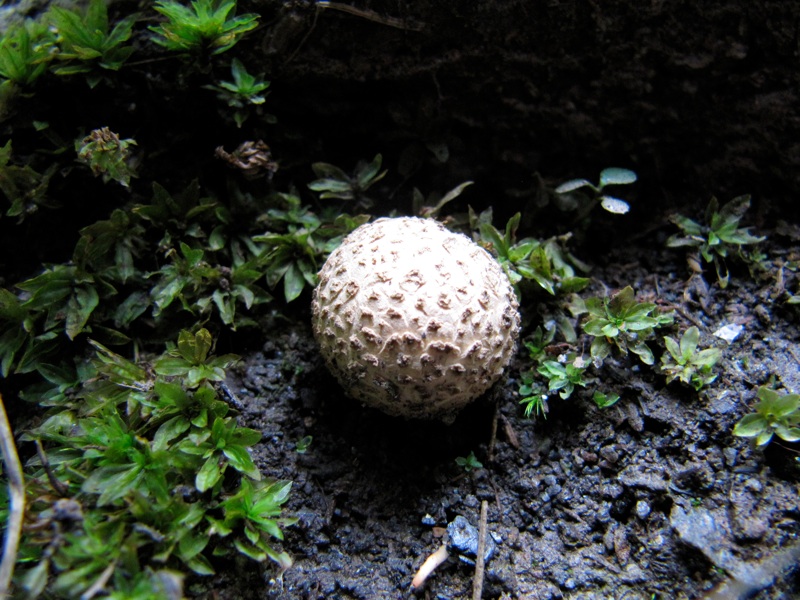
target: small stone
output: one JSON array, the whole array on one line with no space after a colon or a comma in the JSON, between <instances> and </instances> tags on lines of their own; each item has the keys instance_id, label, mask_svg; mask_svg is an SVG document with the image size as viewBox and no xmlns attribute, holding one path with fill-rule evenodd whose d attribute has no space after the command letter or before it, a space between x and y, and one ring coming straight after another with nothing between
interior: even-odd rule
<instances>
[{"instance_id":1,"label":"small stone","mask_svg":"<svg viewBox=\"0 0 800 600\"><path fill-rule=\"evenodd\" d=\"M477 557L478 542L479 534L478 529L471 525L465 517L458 515L447 525L447 530L449 538L449 544L453 550L469 562ZM496 547L496 543L491 535L487 535L484 557L485 562L488 562L494 554Z\"/></svg>"},{"instance_id":2,"label":"small stone","mask_svg":"<svg viewBox=\"0 0 800 600\"><path fill-rule=\"evenodd\" d=\"M744 484L744 488L748 490L756 493L760 493L763 489L763 485L762 485L761 481L755 478L749 478Z\"/></svg>"},{"instance_id":3,"label":"small stone","mask_svg":"<svg viewBox=\"0 0 800 600\"><path fill-rule=\"evenodd\" d=\"M614 445L612 445L603 447L600 451L600 456L610 463L613 464L619 460L620 454Z\"/></svg>"},{"instance_id":4,"label":"small stone","mask_svg":"<svg viewBox=\"0 0 800 600\"><path fill-rule=\"evenodd\" d=\"M644 520L649 516L651 512L651 506L647 501L641 500L636 503L635 508L635 512L638 518Z\"/></svg>"},{"instance_id":5,"label":"small stone","mask_svg":"<svg viewBox=\"0 0 800 600\"><path fill-rule=\"evenodd\" d=\"M725 341L729 344L731 343L740 335L744 328L742 325L736 324L729 324L720 328L713 333L713 335Z\"/></svg>"},{"instance_id":6,"label":"small stone","mask_svg":"<svg viewBox=\"0 0 800 600\"><path fill-rule=\"evenodd\" d=\"M626 467L618 476L618 481L627 487L634 487L647 489L653 491L667 491L667 483L664 477L663 467L654 466L647 469L642 465Z\"/></svg>"},{"instance_id":7,"label":"small stone","mask_svg":"<svg viewBox=\"0 0 800 600\"><path fill-rule=\"evenodd\" d=\"M603 484L601 488L601 493L604 498L611 499L615 499L619 497L623 492L623 487L618 484L614 483L610 483L606 484Z\"/></svg>"}]
</instances>

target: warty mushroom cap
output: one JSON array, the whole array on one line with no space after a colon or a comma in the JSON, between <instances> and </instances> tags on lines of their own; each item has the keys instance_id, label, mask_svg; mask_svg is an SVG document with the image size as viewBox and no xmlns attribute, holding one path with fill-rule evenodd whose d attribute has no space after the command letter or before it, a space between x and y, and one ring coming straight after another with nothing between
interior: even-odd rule
<instances>
[{"instance_id":1,"label":"warty mushroom cap","mask_svg":"<svg viewBox=\"0 0 800 600\"><path fill-rule=\"evenodd\" d=\"M380 219L356 228L329 257L320 272L312 303L313 331L327 365L349 396L394 416L451 420L457 412L485 392L501 375L515 351L520 322L516 295L504 271L488 252L463 235L451 232L432 219L404 217Z\"/></svg>"}]
</instances>

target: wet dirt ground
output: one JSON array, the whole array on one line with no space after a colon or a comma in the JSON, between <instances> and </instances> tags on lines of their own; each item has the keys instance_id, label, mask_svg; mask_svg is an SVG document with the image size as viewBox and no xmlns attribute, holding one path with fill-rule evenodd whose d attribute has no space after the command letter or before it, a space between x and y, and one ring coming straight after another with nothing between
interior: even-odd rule
<instances>
[{"instance_id":1,"label":"wet dirt ground","mask_svg":"<svg viewBox=\"0 0 800 600\"><path fill-rule=\"evenodd\" d=\"M609 360L591 374L622 396L617 405L601 410L592 403L590 391L578 390L570 399L550 398L547 419L526 419L517 394L519 372L531 368L524 349L495 388L450 425L390 418L349 400L325 369L301 310L296 321L277 320L262 349L248 354L228 382L244 406L241 423L264 432L254 458L265 475L295 482L287 511L300 520L287 530L283 547L294 556L294 565L280 577L271 565L262 571L242 561L213 579L188 586L190 594L200 598L361 599L392 598L471 599L476 568L454 556L436 570L420 590L411 591L411 578L427 556L443 544L445 526L459 515L478 527L482 500L488 502L487 531L496 543L496 552L486 565L482 598L578 599L757 598L762 600L800 597L800 578L792 568L798 563L798 449L777 439L764 451L731 434L734 425L753 406L756 386L772 382L787 390L800 390L799 310L778 300L779 284L772 275L752 277L745 269L737 270L727 289L720 289L710 271L689 281L683 252L664 249L662 231L636 247L613 250L592 268L592 295L632 285L640 298L677 309L672 335L694 324L701 328L701 345L723 348L717 380L698 394L692 388L666 381L656 370L626 359ZM783 258L798 251L797 238L772 232L767 254ZM541 306L523 306L523 338L541 321ZM744 327L730 344L711 334L729 323ZM473 452L484 467L467 472L454 461ZM313 437L305 452L298 452L298 441ZM785 272L784 285L796 286L793 273Z\"/></svg>"}]
</instances>

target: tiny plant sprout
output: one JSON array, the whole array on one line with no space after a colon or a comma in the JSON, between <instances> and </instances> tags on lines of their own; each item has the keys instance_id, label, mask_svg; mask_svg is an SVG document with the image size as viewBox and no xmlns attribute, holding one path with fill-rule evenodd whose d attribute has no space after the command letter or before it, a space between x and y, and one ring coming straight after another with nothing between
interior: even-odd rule
<instances>
[{"instance_id":1,"label":"tiny plant sprout","mask_svg":"<svg viewBox=\"0 0 800 600\"><path fill-rule=\"evenodd\" d=\"M781 394L767 387L763 386L758 389L757 394L760 401L755 408L755 412L744 416L734 427L733 434L740 437L746 437L754 439L756 445L762 447L767 445L775 435L787 442L795 442L800 441L800 394Z\"/></svg>"},{"instance_id":2,"label":"tiny plant sprout","mask_svg":"<svg viewBox=\"0 0 800 600\"><path fill-rule=\"evenodd\" d=\"M80 162L90 167L95 176L102 176L104 183L113 180L125 187L129 186L131 177L136 177L134 170L130 165L129 147L137 144L134 139L120 139L119 135L113 132L107 126L92 131L89 135L75 142L75 148Z\"/></svg>"},{"instance_id":3,"label":"tiny plant sprout","mask_svg":"<svg viewBox=\"0 0 800 600\"><path fill-rule=\"evenodd\" d=\"M456 464L462 468L463 468L465 472L470 473L471 471L483 468L483 464L478 460L473 451L471 451L467 457L462 457L460 456L455 459Z\"/></svg>"},{"instance_id":4,"label":"tiny plant sprout","mask_svg":"<svg viewBox=\"0 0 800 600\"><path fill-rule=\"evenodd\" d=\"M305 454L308 450L313 440L313 436L304 436L304 437L297 441L296 446L296 452L299 454Z\"/></svg>"},{"instance_id":5,"label":"tiny plant sprout","mask_svg":"<svg viewBox=\"0 0 800 600\"><path fill-rule=\"evenodd\" d=\"M204 87L216 92L219 99L226 103L229 108L233 109L233 118L236 124L240 128L249 115L252 108L264 104L266 97L266 90L270 87L270 82L262 79L263 74L257 76L249 73L241 61L236 57L231 64L232 81L219 81L217 85L209 85ZM275 117L261 114L267 122L275 122Z\"/></svg>"},{"instance_id":6,"label":"tiny plant sprout","mask_svg":"<svg viewBox=\"0 0 800 600\"><path fill-rule=\"evenodd\" d=\"M328 163L319 162L312 165L312 169L318 178L307 185L310 190L320 193L320 199L331 199L352 200L357 199L368 206L371 202L364 193L373 185L385 177L387 170L381 171L382 157L379 153L371 162L361 161L356 165L353 175L349 175L340 168Z\"/></svg>"},{"instance_id":7,"label":"tiny plant sprout","mask_svg":"<svg viewBox=\"0 0 800 600\"><path fill-rule=\"evenodd\" d=\"M233 47L245 33L254 29L258 26L259 15L252 13L235 16L236 0L225 0L218 2L211 0L194 0L189 7L172 0L157 0L153 9L166 17L167 21L148 28L156 35L152 38L155 43L171 51L180 52L194 52L209 51L213 54L221 54Z\"/></svg>"},{"instance_id":8,"label":"tiny plant sprout","mask_svg":"<svg viewBox=\"0 0 800 600\"><path fill-rule=\"evenodd\" d=\"M674 215L670 220L681 229L681 233L671 236L666 243L668 247L687 247L696 249L697 256L690 255L690 265L692 270L699 273L702 269L700 258L706 263L714 263L720 287L726 288L730 277L726 261L729 257L734 256L745 262L753 262L751 257L743 247L757 244L766 238L752 235L747 227L740 228L739 223L750 206L750 195L742 195L720 207L717 198L712 198L705 211L704 222L700 223L681 215Z\"/></svg>"},{"instance_id":9,"label":"tiny plant sprout","mask_svg":"<svg viewBox=\"0 0 800 600\"><path fill-rule=\"evenodd\" d=\"M639 356L644 363L650 365L654 364L654 355L645 340L654 336L654 329L671 324L674 318L674 312L664 313L660 311L655 303L640 303L636 301L633 289L629 285L610 297L596 297L587 299L584 303L589 315L583 326L584 332L594 337L591 347L592 358L603 360L616 348L622 355L627 355L629 351Z\"/></svg>"},{"instance_id":10,"label":"tiny plant sprout","mask_svg":"<svg viewBox=\"0 0 800 600\"><path fill-rule=\"evenodd\" d=\"M630 209L629 204L623 200L604 193L604 188L614 185L627 185L633 183L637 180L636 173L630 170L621 168L607 168L600 172L599 181L596 185L585 179L574 179L563 183L555 189L556 194L563 196L570 196L578 190L588 189L591 193L591 198L581 213L581 217L586 215L598 202L607 211L614 214L626 214Z\"/></svg>"},{"instance_id":11,"label":"tiny plant sprout","mask_svg":"<svg viewBox=\"0 0 800 600\"><path fill-rule=\"evenodd\" d=\"M665 336L664 340L667 351L661 358L661 370L667 377L667 384L676 379L686 384L692 385L698 391L715 380L717 375L710 371L721 357L721 351L717 348L710 348L702 350L697 350L699 338L699 329L692 325L682 336L679 342L669 336Z\"/></svg>"},{"instance_id":12,"label":"tiny plant sprout","mask_svg":"<svg viewBox=\"0 0 800 600\"><path fill-rule=\"evenodd\" d=\"M598 408L604 409L609 407L613 405L620 399L619 395L613 392L606 393L599 391L595 391L593 395L593 400Z\"/></svg>"}]
</instances>

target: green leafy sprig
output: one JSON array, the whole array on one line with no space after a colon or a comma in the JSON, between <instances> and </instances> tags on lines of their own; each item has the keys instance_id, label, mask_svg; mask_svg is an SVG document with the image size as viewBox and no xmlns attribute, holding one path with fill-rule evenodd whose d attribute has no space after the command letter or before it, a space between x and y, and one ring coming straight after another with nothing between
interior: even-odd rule
<instances>
[{"instance_id":1,"label":"green leafy sprig","mask_svg":"<svg viewBox=\"0 0 800 600\"><path fill-rule=\"evenodd\" d=\"M460 456L455 459L456 464L460 467L467 473L483 468L483 464L478 460L474 453L474 451L470 451L469 455L465 457Z\"/></svg>"},{"instance_id":2,"label":"green leafy sprig","mask_svg":"<svg viewBox=\"0 0 800 600\"><path fill-rule=\"evenodd\" d=\"M167 18L166 22L148 28L155 34L153 41L171 51L193 53L208 50L215 55L225 52L234 46L244 34L257 27L259 15L252 13L235 16L236 0L193 0L188 7L173 0L158 0L153 8Z\"/></svg>"},{"instance_id":3,"label":"green leafy sprig","mask_svg":"<svg viewBox=\"0 0 800 600\"><path fill-rule=\"evenodd\" d=\"M608 212L615 214L626 214L631 208L624 200L608 195L604 191L606 187L618 185L628 185L634 183L637 179L636 173L628 169L616 168L608 168L601 171L598 183L594 184L587 179L575 179L567 181L555 188L555 193L560 197L562 206L579 210L578 221L586 216L598 203ZM581 190L589 190L591 194L588 198L583 194Z\"/></svg>"},{"instance_id":4,"label":"green leafy sprig","mask_svg":"<svg viewBox=\"0 0 800 600\"><path fill-rule=\"evenodd\" d=\"M290 302L298 298L304 288L317 286L317 273L325 257L339 245L344 235L370 219L367 215L352 216L345 214L325 214L318 216L307 207L303 206L297 196L289 194L280 194L285 207L271 209L267 212L266 222L272 232L252 237L253 241L263 244L265 249L263 257L266 265L266 278L270 287L274 287L282 280L285 300Z\"/></svg>"},{"instance_id":5,"label":"green leafy sprig","mask_svg":"<svg viewBox=\"0 0 800 600\"><path fill-rule=\"evenodd\" d=\"M757 395L759 401L755 407L755 412L744 416L734 427L733 434L742 437L752 438L757 446L764 447L772 440L775 435L787 442L795 442L800 441L800 394L782 394L767 387L763 386L758 388Z\"/></svg>"},{"instance_id":6,"label":"green leafy sprig","mask_svg":"<svg viewBox=\"0 0 800 600\"><path fill-rule=\"evenodd\" d=\"M640 303L636 301L633 289L627 286L610 297L596 297L585 300L585 307L588 312L588 319L583 325L583 330L594 338L591 345L591 357L601 360L609 356L615 347L623 355L627 355L629 351L639 356L644 363L650 365L654 364L654 355L645 341L653 336L654 329L673 323L674 313L662 313L654 303Z\"/></svg>"},{"instance_id":7,"label":"green leafy sprig","mask_svg":"<svg viewBox=\"0 0 800 600\"><path fill-rule=\"evenodd\" d=\"M307 185L310 190L320 193L320 199L360 200L367 207L372 202L365 196L365 192L376 183L385 177L387 170L381 171L382 157L379 153L371 162L361 161L356 165L353 175L349 175L340 168L328 163L319 162L312 165L312 169L318 178Z\"/></svg>"},{"instance_id":8,"label":"green leafy sprig","mask_svg":"<svg viewBox=\"0 0 800 600\"><path fill-rule=\"evenodd\" d=\"M711 372L721 356L721 350L717 348L710 348L702 350L697 349L699 338L699 331L697 327L693 326L686 330L679 341L667 336L663 337L667 351L661 358L661 371L667 375L667 384L677 379L684 383L693 387L698 391L715 380L717 375Z\"/></svg>"},{"instance_id":9,"label":"green leafy sprig","mask_svg":"<svg viewBox=\"0 0 800 600\"><path fill-rule=\"evenodd\" d=\"M237 127L241 127L248 117L250 108L264 104L267 95L263 93L270 87L270 82L262 79L263 75L256 76L249 73L239 59L235 57L231 64L232 81L220 81L218 85L206 86L207 88L217 92L217 96L230 108L234 109L233 117ZM274 121L274 116L268 119Z\"/></svg>"},{"instance_id":10,"label":"green leafy sprig","mask_svg":"<svg viewBox=\"0 0 800 600\"><path fill-rule=\"evenodd\" d=\"M6 216L18 218L20 222L43 207L54 207L58 205L48 194L49 185L59 166L54 162L45 171L40 173L29 164L18 166L12 162L12 140L10 139L0 149L0 190L10 203L10 207L5 212Z\"/></svg>"},{"instance_id":11,"label":"green leafy sprig","mask_svg":"<svg viewBox=\"0 0 800 600\"><path fill-rule=\"evenodd\" d=\"M700 223L681 215L674 215L670 220L682 230L682 234L673 235L667 241L667 247L685 247L696 248L703 261L707 263L714 263L719 283L723 289L727 286L730 276L726 262L726 259L733 255L747 262L748 258L743 247L756 244L764 240L764 237L752 236L747 228L740 228L739 223L750 206L750 195L746 195L735 198L720 208L717 198L712 198L706 209L704 223ZM701 270L698 263L697 270Z\"/></svg>"},{"instance_id":12,"label":"green leafy sprig","mask_svg":"<svg viewBox=\"0 0 800 600\"><path fill-rule=\"evenodd\" d=\"M69 75L79 73L88 73L87 80L92 88L101 80L100 75L94 72L96 67L113 71L119 70L134 51L133 46L123 45L130 39L137 14L132 14L120 20L110 29L107 6L105 0L91 0L85 11L72 10L53 5L48 12L46 18L56 32L58 51L56 57L61 64L52 69L57 75Z\"/></svg>"},{"instance_id":13,"label":"green leafy sprig","mask_svg":"<svg viewBox=\"0 0 800 600\"><path fill-rule=\"evenodd\" d=\"M43 75L56 53L55 38L46 23L39 19L27 18L20 22L10 24L0 40L0 76L12 83L22 86L31 86Z\"/></svg>"},{"instance_id":14,"label":"green leafy sprig","mask_svg":"<svg viewBox=\"0 0 800 600\"><path fill-rule=\"evenodd\" d=\"M588 278L576 276L576 268L585 271L589 268L569 253L564 247L570 236L562 236L542 241L530 238L518 240L516 234L521 218L521 213L515 214L507 223L503 233L491 224L492 213L490 209L476 216L470 209L470 227L478 232L478 243L492 253L503 268L512 284L516 289L523 280L532 280L548 293L552 295L574 292L583 289L589 282Z\"/></svg>"}]
</instances>

